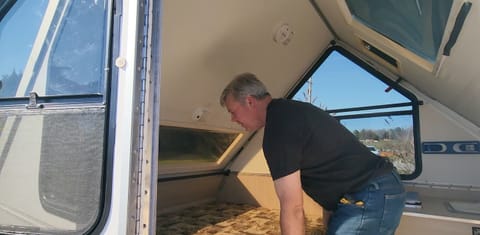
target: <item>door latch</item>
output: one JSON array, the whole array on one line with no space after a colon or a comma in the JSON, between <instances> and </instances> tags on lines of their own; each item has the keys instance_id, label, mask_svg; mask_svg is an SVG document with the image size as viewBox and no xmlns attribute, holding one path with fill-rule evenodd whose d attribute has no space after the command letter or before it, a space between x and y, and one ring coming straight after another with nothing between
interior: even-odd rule
<instances>
[{"instance_id":1,"label":"door latch","mask_svg":"<svg viewBox=\"0 0 480 235\"><path fill-rule=\"evenodd\" d=\"M32 91L29 95L29 102L26 106L27 109L39 109L43 108L43 104L39 104L37 103L38 95L37 93Z\"/></svg>"}]
</instances>

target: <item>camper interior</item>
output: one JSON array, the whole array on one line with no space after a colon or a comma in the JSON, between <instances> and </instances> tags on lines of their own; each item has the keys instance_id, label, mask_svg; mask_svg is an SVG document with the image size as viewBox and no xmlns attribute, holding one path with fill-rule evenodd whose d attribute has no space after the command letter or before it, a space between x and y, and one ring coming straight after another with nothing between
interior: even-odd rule
<instances>
[{"instance_id":1,"label":"camper interior","mask_svg":"<svg viewBox=\"0 0 480 235\"><path fill-rule=\"evenodd\" d=\"M475 0L160 0L127 1L123 0L0 0L0 234L279 234L279 203L262 149L263 129L253 132L245 131L220 104L219 99L223 89L236 75L247 72L254 73L267 87L272 97L308 102L325 110L355 135L373 153L391 161L399 172L409 195L397 234L480 234L480 65L476 58L480 57L480 2ZM321 207L304 193L303 198L309 234L325 234Z\"/></svg>"},{"instance_id":2,"label":"camper interior","mask_svg":"<svg viewBox=\"0 0 480 235\"><path fill-rule=\"evenodd\" d=\"M279 208L272 182L262 151L262 130L251 134L230 121L230 116L219 104L219 95L228 82L238 73L253 72L264 82L274 97L290 98L310 102L328 110L361 139L367 145L374 145L382 156L390 158L402 174L407 190L417 196L421 203L406 207L398 234L469 234L480 225L478 206L480 172L476 168L479 163L480 115L478 102L480 93L475 56L480 52L475 42L480 36L474 25L480 21L479 5L468 1L298 1L227 1L213 0L208 2L188 1L163 1L161 21L155 28L161 29L160 110L160 146L158 169L157 211L159 215L209 202L249 204L275 210ZM304 194L307 215L320 216L322 210ZM204 159L205 147L212 150L212 158ZM368 137L368 131L376 132Z\"/></svg>"}]
</instances>

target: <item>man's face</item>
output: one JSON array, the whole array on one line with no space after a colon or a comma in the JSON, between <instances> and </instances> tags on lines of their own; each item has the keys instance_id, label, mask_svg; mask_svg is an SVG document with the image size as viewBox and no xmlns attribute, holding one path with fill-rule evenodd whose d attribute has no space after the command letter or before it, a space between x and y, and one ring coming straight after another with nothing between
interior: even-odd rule
<instances>
[{"instance_id":1,"label":"man's face","mask_svg":"<svg viewBox=\"0 0 480 235\"><path fill-rule=\"evenodd\" d=\"M253 97L249 97L245 98L244 103L235 100L231 95L227 95L225 102L225 106L228 111L231 115L231 121L236 122L243 127L248 131L254 131L260 127L256 118L256 111L252 102L254 102Z\"/></svg>"}]
</instances>

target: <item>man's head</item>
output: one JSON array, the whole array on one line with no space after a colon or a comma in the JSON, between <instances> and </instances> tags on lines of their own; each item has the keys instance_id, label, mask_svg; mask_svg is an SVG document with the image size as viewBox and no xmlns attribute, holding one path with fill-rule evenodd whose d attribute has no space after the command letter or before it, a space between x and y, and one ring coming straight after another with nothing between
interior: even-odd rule
<instances>
[{"instance_id":1,"label":"man's head","mask_svg":"<svg viewBox=\"0 0 480 235\"><path fill-rule=\"evenodd\" d=\"M248 131L254 131L264 126L266 115L266 108L271 99L270 95L263 83L257 79L255 75L251 73L244 73L239 75L238 75L226 86L221 95L220 100L220 104L227 109L231 116L231 120L240 124Z\"/></svg>"}]
</instances>

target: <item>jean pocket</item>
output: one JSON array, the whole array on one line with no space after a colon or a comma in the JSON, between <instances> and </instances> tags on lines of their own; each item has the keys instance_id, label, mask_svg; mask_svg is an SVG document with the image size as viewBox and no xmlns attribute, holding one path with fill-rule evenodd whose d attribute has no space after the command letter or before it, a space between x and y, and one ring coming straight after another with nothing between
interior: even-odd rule
<instances>
[{"instance_id":1,"label":"jean pocket","mask_svg":"<svg viewBox=\"0 0 480 235\"><path fill-rule=\"evenodd\" d=\"M385 195L385 201L383 213L383 216L380 227L380 231L384 232L387 234L392 234L398 226L401 218L404 206L406 193L403 192L398 194L389 194Z\"/></svg>"}]
</instances>

